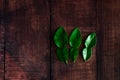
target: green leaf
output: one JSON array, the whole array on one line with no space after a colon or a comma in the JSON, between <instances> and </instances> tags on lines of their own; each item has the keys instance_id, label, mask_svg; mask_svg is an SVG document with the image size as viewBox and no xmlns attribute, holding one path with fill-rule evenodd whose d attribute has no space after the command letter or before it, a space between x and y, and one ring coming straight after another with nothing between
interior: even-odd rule
<instances>
[{"instance_id":1,"label":"green leaf","mask_svg":"<svg viewBox=\"0 0 120 80\"><path fill-rule=\"evenodd\" d=\"M82 54L84 60L86 61L91 57L92 53L92 49L86 48L84 48Z\"/></svg>"},{"instance_id":2,"label":"green leaf","mask_svg":"<svg viewBox=\"0 0 120 80\"><path fill-rule=\"evenodd\" d=\"M59 27L55 33L54 37L54 41L57 47L64 47L68 42L68 36L63 27Z\"/></svg>"},{"instance_id":3,"label":"green leaf","mask_svg":"<svg viewBox=\"0 0 120 80\"><path fill-rule=\"evenodd\" d=\"M82 37L80 32L78 28L74 28L74 29L71 34L69 39L69 43L71 47L73 47L78 48L80 45L82 41Z\"/></svg>"},{"instance_id":4,"label":"green leaf","mask_svg":"<svg viewBox=\"0 0 120 80\"><path fill-rule=\"evenodd\" d=\"M71 48L70 51L70 59L75 63L79 53L79 49L77 48Z\"/></svg>"},{"instance_id":5,"label":"green leaf","mask_svg":"<svg viewBox=\"0 0 120 80\"><path fill-rule=\"evenodd\" d=\"M91 33L87 38L85 42L85 45L87 48L91 48L95 46L97 41L96 34L97 33Z\"/></svg>"},{"instance_id":6,"label":"green leaf","mask_svg":"<svg viewBox=\"0 0 120 80\"><path fill-rule=\"evenodd\" d=\"M68 51L67 47L62 47L64 48L57 48L57 58L62 62L66 62L64 63L68 64Z\"/></svg>"}]
</instances>

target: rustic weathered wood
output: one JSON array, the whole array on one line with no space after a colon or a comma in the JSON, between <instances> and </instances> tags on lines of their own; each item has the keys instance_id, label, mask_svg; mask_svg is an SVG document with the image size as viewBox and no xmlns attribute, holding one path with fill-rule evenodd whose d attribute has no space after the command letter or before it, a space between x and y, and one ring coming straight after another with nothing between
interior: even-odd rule
<instances>
[{"instance_id":1,"label":"rustic weathered wood","mask_svg":"<svg viewBox=\"0 0 120 80\"><path fill-rule=\"evenodd\" d=\"M63 25L68 34L70 34L70 33L74 27L78 27L81 31L82 32L82 36L85 38L88 34L92 32L96 32L97 25L96 24L96 0L52 0L51 4L52 6L52 33L53 35L57 27ZM91 58L88 62L84 62L81 56L81 52L79 52L79 56L76 63L75 64L69 60L69 64L67 65L63 63L59 62L56 56L56 53L54 44L52 44L52 76L52 80L96 80L96 47L94 47L93 52L93 54ZM83 47L79 50L81 51L83 48Z\"/></svg>"},{"instance_id":2,"label":"rustic weathered wood","mask_svg":"<svg viewBox=\"0 0 120 80\"><path fill-rule=\"evenodd\" d=\"M99 37L100 44L99 42L100 46L98 50L97 48L98 55L97 58L101 59L99 61L100 64L99 65L98 71L100 71L99 77L98 80L120 80L120 56L119 52L120 48L120 41L119 43L120 39L120 0L100 0L98 1L99 7L98 5L98 10L99 14L98 12L99 17L98 19L99 27L98 25L99 29L100 32L102 32L98 34L100 34L100 39Z\"/></svg>"},{"instance_id":3,"label":"rustic weathered wood","mask_svg":"<svg viewBox=\"0 0 120 80\"><path fill-rule=\"evenodd\" d=\"M3 25L0 24L0 80L4 80L4 30Z\"/></svg>"},{"instance_id":4,"label":"rustic weathered wood","mask_svg":"<svg viewBox=\"0 0 120 80\"><path fill-rule=\"evenodd\" d=\"M3 15L4 7L3 0L0 0L0 80L4 80L4 32L3 19Z\"/></svg>"},{"instance_id":5,"label":"rustic weathered wood","mask_svg":"<svg viewBox=\"0 0 120 80\"><path fill-rule=\"evenodd\" d=\"M120 0L0 0L0 80L56 80L120 80L120 52L119 54L120 46L120 5ZM83 41L87 35L91 32L97 32L97 46L93 50L93 54L91 58L88 62L84 62L81 56L81 51L76 63L74 63L69 60L69 64L67 65L61 62L59 62L56 56L56 47L53 43L53 35L58 26L63 26L69 35L74 27L77 27L82 31ZM83 48L81 45L80 52Z\"/></svg>"},{"instance_id":6,"label":"rustic weathered wood","mask_svg":"<svg viewBox=\"0 0 120 80\"><path fill-rule=\"evenodd\" d=\"M6 41L6 51L5 56L6 54L5 67L6 72L5 76L5 80L48 80L50 79L49 64L49 55L50 57L49 50L49 33L50 35L49 26L49 4L47 0L6 0L6 8L5 21L6 33L5 37Z\"/></svg>"}]
</instances>

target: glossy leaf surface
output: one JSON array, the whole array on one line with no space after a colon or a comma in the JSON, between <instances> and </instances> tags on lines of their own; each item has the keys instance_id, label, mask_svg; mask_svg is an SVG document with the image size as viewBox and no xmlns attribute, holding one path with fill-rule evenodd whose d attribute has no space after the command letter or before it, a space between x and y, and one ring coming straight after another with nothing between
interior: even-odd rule
<instances>
[{"instance_id":1,"label":"glossy leaf surface","mask_svg":"<svg viewBox=\"0 0 120 80\"><path fill-rule=\"evenodd\" d=\"M69 39L69 43L71 47L78 48L80 45L82 41L82 39L80 31L78 28L75 28L72 32Z\"/></svg>"},{"instance_id":2,"label":"glossy leaf surface","mask_svg":"<svg viewBox=\"0 0 120 80\"><path fill-rule=\"evenodd\" d=\"M92 53L92 49L84 48L82 54L84 60L86 61L91 57Z\"/></svg>"},{"instance_id":3,"label":"glossy leaf surface","mask_svg":"<svg viewBox=\"0 0 120 80\"><path fill-rule=\"evenodd\" d=\"M65 62L67 65L68 61L68 51L67 47L62 47L64 48L57 48L57 55L58 59L62 62Z\"/></svg>"},{"instance_id":4,"label":"glossy leaf surface","mask_svg":"<svg viewBox=\"0 0 120 80\"><path fill-rule=\"evenodd\" d=\"M70 59L75 63L77 59L79 53L79 49L77 48L71 48L70 51Z\"/></svg>"},{"instance_id":5,"label":"glossy leaf surface","mask_svg":"<svg viewBox=\"0 0 120 80\"><path fill-rule=\"evenodd\" d=\"M57 47L64 47L68 42L68 36L63 27L59 27L55 33L54 37L54 41Z\"/></svg>"},{"instance_id":6,"label":"glossy leaf surface","mask_svg":"<svg viewBox=\"0 0 120 80\"><path fill-rule=\"evenodd\" d=\"M87 48L91 48L95 46L97 41L96 34L97 33L91 33L87 38L85 42L85 45Z\"/></svg>"}]
</instances>

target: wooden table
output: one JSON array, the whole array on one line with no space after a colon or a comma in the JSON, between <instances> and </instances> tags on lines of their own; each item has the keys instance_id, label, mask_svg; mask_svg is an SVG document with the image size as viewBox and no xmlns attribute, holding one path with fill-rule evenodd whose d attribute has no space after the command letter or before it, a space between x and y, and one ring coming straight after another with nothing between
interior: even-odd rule
<instances>
[{"instance_id":1,"label":"wooden table","mask_svg":"<svg viewBox=\"0 0 120 80\"><path fill-rule=\"evenodd\" d=\"M0 80L120 80L120 24L120 0L0 0ZM81 31L84 38L90 33L93 32L97 32L97 44L93 50L93 54L91 58L88 62L84 62L80 52L76 64L69 61L69 65L59 62L56 56L56 47L53 42L53 35L58 26L61 26L62 24L69 35L74 27L78 27Z\"/></svg>"}]
</instances>

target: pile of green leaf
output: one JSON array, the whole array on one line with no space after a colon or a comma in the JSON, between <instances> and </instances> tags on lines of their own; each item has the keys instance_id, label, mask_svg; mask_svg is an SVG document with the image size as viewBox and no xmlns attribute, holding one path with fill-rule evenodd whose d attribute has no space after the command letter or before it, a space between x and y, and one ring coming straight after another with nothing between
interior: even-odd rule
<instances>
[{"instance_id":1,"label":"pile of green leaf","mask_svg":"<svg viewBox=\"0 0 120 80\"><path fill-rule=\"evenodd\" d=\"M78 28L74 28L74 29L69 37L68 36L68 35L64 29L63 27L59 27L56 31L54 37L54 42L57 47L57 49L56 53L58 58L61 62L66 62L64 63L68 64L68 60L69 58L75 63L79 54L79 48L82 42L82 36L80 30ZM91 33L87 38L85 42L85 48L83 50L82 55L84 60L86 61L91 57L92 53L92 49L96 44L97 39L96 41L96 35L95 33ZM68 45L69 47L70 45L70 50L68 49ZM67 44L69 43L69 45Z\"/></svg>"}]
</instances>

